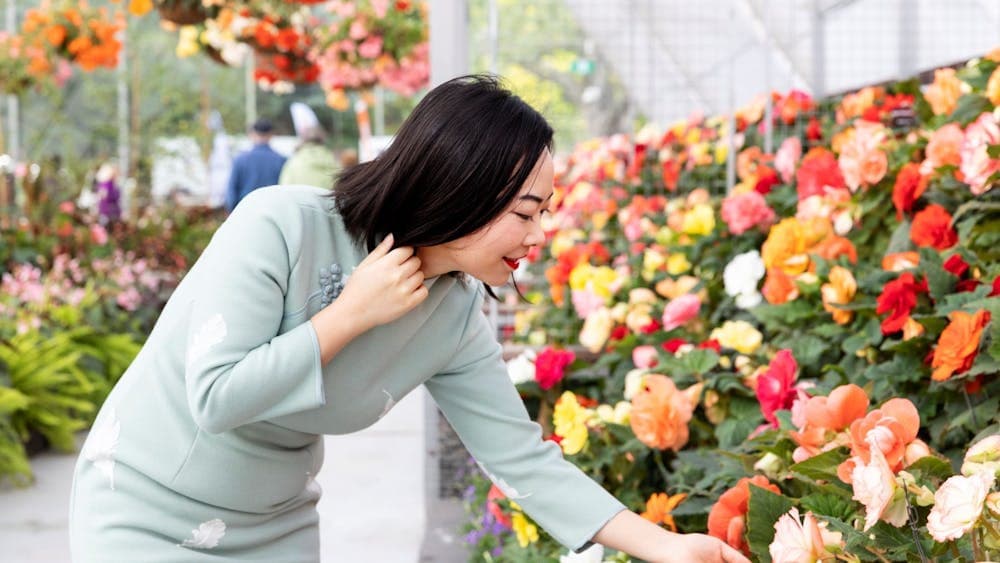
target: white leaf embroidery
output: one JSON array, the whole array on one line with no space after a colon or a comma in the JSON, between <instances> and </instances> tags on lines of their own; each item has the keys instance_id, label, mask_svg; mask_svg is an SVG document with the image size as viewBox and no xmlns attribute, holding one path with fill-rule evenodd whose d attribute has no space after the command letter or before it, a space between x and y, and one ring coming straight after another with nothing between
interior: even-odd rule
<instances>
[{"instance_id":1,"label":"white leaf embroidery","mask_svg":"<svg viewBox=\"0 0 1000 563\"><path fill-rule=\"evenodd\" d=\"M304 490L305 492L318 497L322 495L322 490L321 486L317 483L312 474L307 472L306 474L307 480Z\"/></svg>"},{"instance_id":2,"label":"white leaf embroidery","mask_svg":"<svg viewBox=\"0 0 1000 563\"><path fill-rule=\"evenodd\" d=\"M534 493L520 494L518 490L510 485L503 479L498 477L489 471L482 463L477 460L476 462L482 470L488 477L507 498L515 500L529 497Z\"/></svg>"},{"instance_id":3,"label":"white leaf embroidery","mask_svg":"<svg viewBox=\"0 0 1000 563\"><path fill-rule=\"evenodd\" d=\"M387 396L387 400L382 412L378 417L380 419L384 417L393 407L397 403L387 390L383 389L383 393Z\"/></svg>"},{"instance_id":4,"label":"white leaf embroidery","mask_svg":"<svg viewBox=\"0 0 1000 563\"><path fill-rule=\"evenodd\" d=\"M187 361L188 368L196 361L205 356L211 348L224 340L227 334L227 326L222 314L215 314L204 322L195 334L192 335L188 348Z\"/></svg>"},{"instance_id":5,"label":"white leaf embroidery","mask_svg":"<svg viewBox=\"0 0 1000 563\"><path fill-rule=\"evenodd\" d=\"M210 549L216 547L226 532L226 524L220 519L217 518L201 523L197 529L192 530L192 538L184 541L180 546L184 547L202 549Z\"/></svg>"},{"instance_id":6,"label":"white leaf embroidery","mask_svg":"<svg viewBox=\"0 0 1000 563\"><path fill-rule=\"evenodd\" d=\"M115 454L118 446L120 434L120 423L114 409L110 409L102 418L95 423L87 440L84 455L104 476L108 478L111 490L115 489L114 482Z\"/></svg>"}]
</instances>

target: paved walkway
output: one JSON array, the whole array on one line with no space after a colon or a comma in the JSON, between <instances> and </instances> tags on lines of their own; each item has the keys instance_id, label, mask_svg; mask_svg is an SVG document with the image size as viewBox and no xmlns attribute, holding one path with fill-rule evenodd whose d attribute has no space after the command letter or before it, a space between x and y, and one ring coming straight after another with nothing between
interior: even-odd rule
<instances>
[{"instance_id":1,"label":"paved walkway","mask_svg":"<svg viewBox=\"0 0 1000 563\"><path fill-rule=\"evenodd\" d=\"M427 433L428 423L437 412L421 388L404 399L379 423L357 434L326 437L325 465L316 479L325 492L319 504L322 544L322 561L326 563L377 561L381 563L463 563L467 557L456 530L462 521L461 508L457 502L437 500L435 433ZM46 453L31 459L37 484L24 490L0 490L0 563L68 563L67 513L72 471L77 456Z\"/></svg>"}]
</instances>

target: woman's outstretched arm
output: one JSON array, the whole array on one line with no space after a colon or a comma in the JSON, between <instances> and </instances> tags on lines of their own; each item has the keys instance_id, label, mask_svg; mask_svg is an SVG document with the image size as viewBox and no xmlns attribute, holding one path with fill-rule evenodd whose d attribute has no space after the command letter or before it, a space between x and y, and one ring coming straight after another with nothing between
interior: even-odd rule
<instances>
[{"instance_id":1,"label":"woman's outstretched arm","mask_svg":"<svg viewBox=\"0 0 1000 563\"><path fill-rule=\"evenodd\" d=\"M626 510L620 512L605 524L594 537L593 541L608 547L622 551L653 563L682 563L695 562L718 563L749 563L749 560L738 551L716 538L702 534L680 534L667 531L648 521L631 511Z\"/></svg>"}]
</instances>

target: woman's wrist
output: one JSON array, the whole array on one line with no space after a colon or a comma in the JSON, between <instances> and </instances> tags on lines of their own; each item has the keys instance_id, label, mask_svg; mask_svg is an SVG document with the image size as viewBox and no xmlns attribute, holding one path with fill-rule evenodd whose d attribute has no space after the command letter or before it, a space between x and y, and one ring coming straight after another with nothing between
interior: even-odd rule
<instances>
[{"instance_id":1,"label":"woman's wrist","mask_svg":"<svg viewBox=\"0 0 1000 563\"><path fill-rule=\"evenodd\" d=\"M321 360L324 365L333 359L339 351L351 341L370 329L363 314L359 311L355 311L347 300L338 299L315 314L310 320L316 333L319 343Z\"/></svg>"}]
</instances>

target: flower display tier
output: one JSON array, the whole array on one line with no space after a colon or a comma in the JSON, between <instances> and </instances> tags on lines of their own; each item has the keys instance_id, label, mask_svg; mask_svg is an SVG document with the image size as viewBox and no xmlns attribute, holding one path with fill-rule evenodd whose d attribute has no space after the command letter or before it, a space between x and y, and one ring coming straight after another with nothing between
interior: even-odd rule
<instances>
[{"instance_id":1,"label":"flower display tier","mask_svg":"<svg viewBox=\"0 0 1000 563\"><path fill-rule=\"evenodd\" d=\"M542 219L550 244L534 254L527 282L534 305L518 314L515 335L532 349L509 362L509 371L545 433L571 460L644 517L669 529L712 534L760 561L983 561L1000 554L1000 236L1000 58L1000 49L957 69L940 69L926 88L913 81L863 89L835 99L814 100L800 91L772 95L772 113L757 101L734 116L696 117L669 127L585 142L557 165L557 187L549 215ZM466 526L473 553L520 561L621 561L625 556L594 551L571 557L483 477L474 472L466 498L475 518ZM736 186L726 190L725 160L735 150ZM774 131L774 153L763 150L767 129Z\"/></svg>"}]
</instances>

